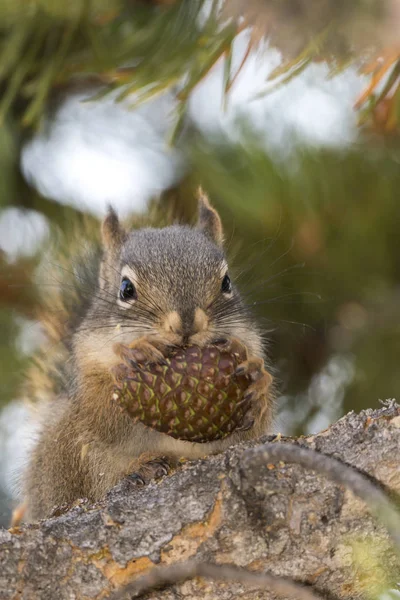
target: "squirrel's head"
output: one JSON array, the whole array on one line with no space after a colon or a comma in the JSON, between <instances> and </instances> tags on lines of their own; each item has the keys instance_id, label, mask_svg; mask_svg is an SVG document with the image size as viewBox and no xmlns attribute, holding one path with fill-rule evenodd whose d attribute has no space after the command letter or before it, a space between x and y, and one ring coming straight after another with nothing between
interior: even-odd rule
<instances>
[{"instance_id":1,"label":"squirrel's head","mask_svg":"<svg viewBox=\"0 0 400 600\"><path fill-rule=\"evenodd\" d=\"M117 342L127 343L143 335L175 345L190 343L204 345L216 339L232 336L239 337L256 351L260 352L258 336L236 289L231 281L223 248L223 233L221 220L217 212L210 204L204 193L199 191L198 219L196 227L176 225L161 229L147 228L127 232L121 225L115 212L110 209L102 225L103 255L99 278L99 292L87 317L95 325L93 335L85 337L86 351L93 355L99 347L97 360L107 363L108 359L105 347ZM86 324L86 332L91 328ZM105 341L109 336L110 344Z\"/></svg>"}]
</instances>

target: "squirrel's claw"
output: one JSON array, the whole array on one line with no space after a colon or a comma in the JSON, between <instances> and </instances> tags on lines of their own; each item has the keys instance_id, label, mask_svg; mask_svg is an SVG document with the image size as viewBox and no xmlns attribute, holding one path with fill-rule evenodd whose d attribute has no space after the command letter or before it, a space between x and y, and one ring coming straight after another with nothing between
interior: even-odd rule
<instances>
[{"instance_id":1,"label":"squirrel's claw","mask_svg":"<svg viewBox=\"0 0 400 600\"><path fill-rule=\"evenodd\" d=\"M128 479L136 484L141 486L145 485L151 481L156 480L168 475L172 468L171 462L165 457L158 457L139 464L135 469L134 473L128 475Z\"/></svg>"},{"instance_id":2,"label":"squirrel's claw","mask_svg":"<svg viewBox=\"0 0 400 600\"><path fill-rule=\"evenodd\" d=\"M127 479L136 486L141 487L145 486L146 483L143 477L138 473L133 473L129 475L128 474Z\"/></svg>"},{"instance_id":3,"label":"squirrel's claw","mask_svg":"<svg viewBox=\"0 0 400 600\"><path fill-rule=\"evenodd\" d=\"M111 373L115 382L120 385L124 383L129 376L129 370L127 365L123 363L121 363L117 365L113 367L112 366Z\"/></svg>"},{"instance_id":4,"label":"squirrel's claw","mask_svg":"<svg viewBox=\"0 0 400 600\"><path fill-rule=\"evenodd\" d=\"M237 338L233 337L228 339L222 338L213 340L213 344L217 345L219 349L232 354L236 355L240 361L246 361L248 358L248 352L247 348L244 343Z\"/></svg>"},{"instance_id":5,"label":"squirrel's claw","mask_svg":"<svg viewBox=\"0 0 400 600\"><path fill-rule=\"evenodd\" d=\"M241 432L250 430L253 427L255 420L249 413L251 413L251 408L245 416L243 423L240 427L238 427L236 431Z\"/></svg>"},{"instance_id":6,"label":"squirrel's claw","mask_svg":"<svg viewBox=\"0 0 400 600\"><path fill-rule=\"evenodd\" d=\"M160 458L149 461L145 466L146 468L151 470L153 478L157 479L166 476L170 473L171 469L171 465L167 459L161 456Z\"/></svg>"}]
</instances>

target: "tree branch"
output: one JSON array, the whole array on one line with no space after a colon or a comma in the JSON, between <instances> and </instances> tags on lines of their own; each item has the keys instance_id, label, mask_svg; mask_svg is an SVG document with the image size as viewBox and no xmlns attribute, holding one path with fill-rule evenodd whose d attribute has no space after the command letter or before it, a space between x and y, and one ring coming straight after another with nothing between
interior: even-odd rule
<instances>
[{"instance_id":1,"label":"tree branch","mask_svg":"<svg viewBox=\"0 0 400 600\"><path fill-rule=\"evenodd\" d=\"M337 483L345 486L364 501L387 528L396 545L400 551L400 514L396 508L390 501L384 492L375 485L365 476L352 467L341 461L309 449L300 447L296 444L282 443L271 443L246 451L242 459L242 467L245 471L250 462L255 466L262 466L274 462L283 461L296 463L306 468L314 470L324 475Z\"/></svg>"},{"instance_id":2,"label":"tree branch","mask_svg":"<svg viewBox=\"0 0 400 600\"><path fill-rule=\"evenodd\" d=\"M251 587L268 589L279 596L293 598L297 600L322 600L322 596L313 592L305 586L286 579L267 574L254 573L234 566L199 563L195 561L187 561L187 562L169 566L153 568L150 572L111 596L109 600L122 600L124 596L128 594L132 597L138 597L147 592L154 589L183 582L196 577L233 582L238 582Z\"/></svg>"},{"instance_id":3,"label":"tree branch","mask_svg":"<svg viewBox=\"0 0 400 600\"><path fill-rule=\"evenodd\" d=\"M391 541L399 542L398 514L381 489L400 493L400 407L391 403L381 409L365 411L358 415L351 413L320 434L271 444L272 436L257 443L236 446L219 455L184 464L172 474L139 490L125 479L95 506L83 500L69 511L37 524L0 531L0 599L21 598L45 600L80 598L91 600L146 594L146 600L235 600L245 594L246 600L273 600L279 595L289 599L324 597L354 600L380 593L398 580L399 557ZM391 538L370 513L368 506L390 530Z\"/></svg>"}]
</instances>

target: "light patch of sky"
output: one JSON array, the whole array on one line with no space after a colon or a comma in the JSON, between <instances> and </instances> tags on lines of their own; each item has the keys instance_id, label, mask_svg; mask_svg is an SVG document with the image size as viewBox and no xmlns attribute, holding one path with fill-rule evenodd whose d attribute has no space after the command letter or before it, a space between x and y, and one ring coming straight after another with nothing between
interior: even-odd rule
<instances>
[{"instance_id":1,"label":"light patch of sky","mask_svg":"<svg viewBox=\"0 0 400 600\"><path fill-rule=\"evenodd\" d=\"M34 321L19 317L14 317L19 327L19 331L18 336L15 342L18 350L21 354L29 356L39 347L45 342L46 338L42 326L38 321Z\"/></svg>"},{"instance_id":2,"label":"light patch of sky","mask_svg":"<svg viewBox=\"0 0 400 600\"><path fill-rule=\"evenodd\" d=\"M35 441L37 433L37 427L35 423L31 418L28 410L25 404L21 401L14 401L5 407L0 414L0 485L10 496L14 497L18 496L18 478L21 470L27 459L30 450Z\"/></svg>"},{"instance_id":3,"label":"light patch of sky","mask_svg":"<svg viewBox=\"0 0 400 600\"><path fill-rule=\"evenodd\" d=\"M8 259L12 262L22 255L32 255L50 232L46 218L37 211L29 210L23 210L13 207L9 207L0 212L0 249L7 253Z\"/></svg>"},{"instance_id":4,"label":"light patch of sky","mask_svg":"<svg viewBox=\"0 0 400 600\"><path fill-rule=\"evenodd\" d=\"M256 131L263 135L266 148L286 155L294 143L339 146L353 142L357 136L356 114L353 109L354 100L365 85L367 79L359 76L355 68L350 68L334 77L329 78L329 69L324 63L312 64L299 75L279 87L279 79L268 82L268 77L281 62L281 57L278 51L268 48L266 44L260 44L256 50L250 55L235 82L228 99L227 108L223 110L223 90L222 83L224 66L222 62L215 67L206 80L197 87L190 100L190 115L194 122L205 132L214 133L219 129L234 139L241 134L237 127L237 118L243 117L251 123ZM249 41L249 31L244 31L236 38L232 60L232 72L235 73L239 67Z\"/></svg>"},{"instance_id":5,"label":"light patch of sky","mask_svg":"<svg viewBox=\"0 0 400 600\"><path fill-rule=\"evenodd\" d=\"M103 213L107 203L111 203L122 213L144 209L149 198L176 182L184 171L184 158L179 152L168 147L166 139L171 127L175 101L171 92L130 110L126 104L118 103L111 96L96 102L83 102L84 96L75 95L65 100L49 130L38 135L25 146L22 155L22 168L25 175L43 194L96 213ZM267 82L267 77L281 61L279 53L261 44L248 58L231 91L227 104L223 107L223 61L217 64L201 84L196 87L190 98L188 116L206 135L221 132L233 138L241 137L237 119L247 119L264 138L266 148L274 151L279 156L285 156L296 144L343 145L351 143L357 136L356 115L352 107L355 98L366 82L351 68L331 79L328 78L328 68L323 64L310 65L303 73L281 87ZM234 45L232 72L236 72L248 44L249 32L244 30L237 38ZM271 89L267 95L259 95L267 86Z\"/></svg>"},{"instance_id":6,"label":"light patch of sky","mask_svg":"<svg viewBox=\"0 0 400 600\"><path fill-rule=\"evenodd\" d=\"M351 355L333 355L322 370L313 377L308 389L305 393L295 397L284 396L278 399L278 405L280 409L274 429L286 435L292 435L298 426L307 421L306 433L314 434L327 428L330 424L338 419L343 412L343 401L346 390L353 380L355 372L354 359Z\"/></svg>"},{"instance_id":7,"label":"light patch of sky","mask_svg":"<svg viewBox=\"0 0 400 600\"><path fill-rule=\"evenodd\" d=\"M104 212L106 204L111 203L123 214L133 210L144 209L149 198L169 186L179 177L181 160L177 151L167 147L165 137L171 123L170 114L175 104L170 93L133 110L109 97L98 102L84 102L88 95L81 94L69 97L59 110L49 130L40 134L27 144L22 153L22 168L26 178L36 186L40 192L64 203L75 205L84 210L100 213Z\"/></svg>"}]
</instances>

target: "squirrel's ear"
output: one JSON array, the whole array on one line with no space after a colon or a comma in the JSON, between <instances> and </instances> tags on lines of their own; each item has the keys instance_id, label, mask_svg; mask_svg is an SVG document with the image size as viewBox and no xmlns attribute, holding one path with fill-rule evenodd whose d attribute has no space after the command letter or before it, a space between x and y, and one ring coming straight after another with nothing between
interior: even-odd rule
<instances>
[{"instance_id":1,"label":"squirrel's ear","mask_svg":"<svg viewBox=\"0 0 400 600\"><path fill-rule=\"evenodd\" d=\"M117 215L113 208L110 205L108 208L107 214L103 221L102 226L102 238L103 244L106 250L113 251L120 247L126 236L126 232L120 223Z\"/></svg>"},{"instance_id":2,"label":"squirrel's ear","mask_svg":"<svg viewBox=\"0 0 400 600\"><path fill-rule=\"evenodd\" d=\"M219 246L222 246L223 242L223 230L221 220L218 213L211 205L207 196L200 186L198 192L198 218L197 227L206 235Z\"/></svg>"}]
</instances>

